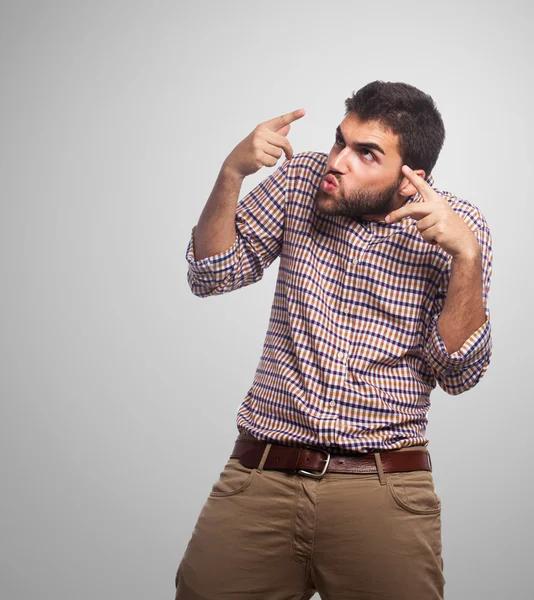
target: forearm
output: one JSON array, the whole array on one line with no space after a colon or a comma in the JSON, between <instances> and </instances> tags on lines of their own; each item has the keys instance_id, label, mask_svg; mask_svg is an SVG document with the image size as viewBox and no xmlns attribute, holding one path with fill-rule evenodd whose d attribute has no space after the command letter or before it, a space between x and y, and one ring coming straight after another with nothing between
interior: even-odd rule
<instances>
[{"instance_id":1,"label":"forearm","mask_svg":"<svg viewBox=\"0 0 534 600\"><path fill-rule=\"evenodd\" d=\"M194 237L194 245L195 259L200 260L206 257L215 255L225 251L233 245L236 235L235 223L236 209L242 184L244 178L236 174L223 163L216 182L195 228Z\"/></svg>"},{"instance_id":2,"label":"forearm","mask_svg":"<svg viewBox=\"0 0 534 600\"><path fill-rule=\"evenodd\" d=\"M472 252L452 259L450 276L446 300L437 324L437 330L449 354L456 352L473 333L486 322L486 314L483 302L483 287L482 264L480 247Z\"/></svg>"}]
</instances>

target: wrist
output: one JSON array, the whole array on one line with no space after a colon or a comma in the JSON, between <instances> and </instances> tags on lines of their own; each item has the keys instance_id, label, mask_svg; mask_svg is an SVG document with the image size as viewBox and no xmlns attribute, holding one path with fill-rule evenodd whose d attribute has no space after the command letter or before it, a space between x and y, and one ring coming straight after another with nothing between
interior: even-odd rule
<instances>
[{"instance_id":1,"label":"wrist","mask_svg":"<svg viewBox=\"0 0 534 600\"><path fill-rule=\"evenodd\" d=\"M465 247L459 252L456 254L452 255L452 263L469 263L473 264L477 263L481 261L481 250L477 240L475 238L475 243Z\"/></svg>"},{"instance_id":2,"label":"wrist","mask_svg":"<svg viewBox=\"0 0 534 600\"><path fill-rule=\"evenodd\" d=\"M241 184L246 177L238 171L225 159L221 168L220 172L222 177L226 179L229 179L237 183Z\"/></svg>"}]
</instances>

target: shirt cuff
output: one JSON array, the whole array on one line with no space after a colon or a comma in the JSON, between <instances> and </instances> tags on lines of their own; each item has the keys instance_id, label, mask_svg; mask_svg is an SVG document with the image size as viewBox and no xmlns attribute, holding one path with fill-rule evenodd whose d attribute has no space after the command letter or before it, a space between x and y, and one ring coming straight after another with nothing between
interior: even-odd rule
<instances>
[{"instance_id":1,"label":"shirt cuff","mask_svg":"<svg viewBox=\"0 0 534 600\"><path fill-rule=\"evenodd\" d=\"M197 260L195 259L194 248L194 237L196 226L192 229L191 235L186 252L186 259L189 265L190 270L195 273L201 275L206 275L210 274L217 275L231 271L233 266L238 249L238 235L237 231L234 243L229 249L217 254Z\"/></svg>"},{"instance_id":2,"label":"shirt cuff","mask_svg":"<svg viewBox=\"0 0 534 600\"><path fill-rule=\"evenodd\" d=\"M488 355L491 349L491 329L488 315L485 323L478 328L464 343L461 348L449 355L439 333L437 327L438 317L434 317L427 345L427 350L426 354L430 364L436 373L441 373L447 370L464 370L476 363Z\"/></svg>"}]
</instances>

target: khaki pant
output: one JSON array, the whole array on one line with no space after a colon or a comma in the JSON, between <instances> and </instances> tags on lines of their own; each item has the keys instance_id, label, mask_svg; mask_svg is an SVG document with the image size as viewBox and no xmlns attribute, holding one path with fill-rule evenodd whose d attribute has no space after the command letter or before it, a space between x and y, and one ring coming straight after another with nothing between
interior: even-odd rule
<instances>
[{"instance_id":1,"label":"khaki pant","mask_svg":"<svg viewBox=\"0 0 534 600\"><path fill-rule=\"evenodd\" d=\"M328 473L321 479L262 468L269 446L260 465L252 469L242 466L237 458L229 459L203 506L176 575L176 600L305 600L318 592L322 600L443 600L444 585L441 532L441 501L435 490L432 473L427 471L361 474ZM426 447L419 446L395 451L421 450Z\"/></svg>"}]
</instances>

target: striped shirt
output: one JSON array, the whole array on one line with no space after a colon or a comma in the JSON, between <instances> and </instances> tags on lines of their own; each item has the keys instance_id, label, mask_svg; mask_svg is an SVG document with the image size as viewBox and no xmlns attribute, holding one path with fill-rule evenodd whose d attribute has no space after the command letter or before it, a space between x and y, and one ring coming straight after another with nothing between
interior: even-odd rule
<instances>
[{"instance_id":1,"label":"striped shirt","mask_svg":"<svg viewBox=\"0 0 534 600\"><path fill-rule=\"evenodd\" d=\"M452 258L439 247L427 243L416 228L416 220L409 216L394 224L365 219L321 214L314 208L314 198L327 166L327 153L302 151L285 162L236 204L236 240L227 251L195 261L193 227L186 253L189 286L194 295L204 297L227 293L260 280L264 271L277 257L281 257L268 328L261 357L251 386L237 412L237 429L263 440L290 445L315 445L334 453L351 451L368 452L429 444L425 437L431 390L437 385L454 396L473 387L487 370L491 353L491 336L488 305L492 260L491 234L485 219L477 207L447 192L437 191L431 174L425 179L472 229L481 247L483 268L483 298L487 321L465 341L459 350L449 355L436 327L446 296ZM408 199L406 203L422 201L419 192Z\"/></svg>"}]
</instances>

